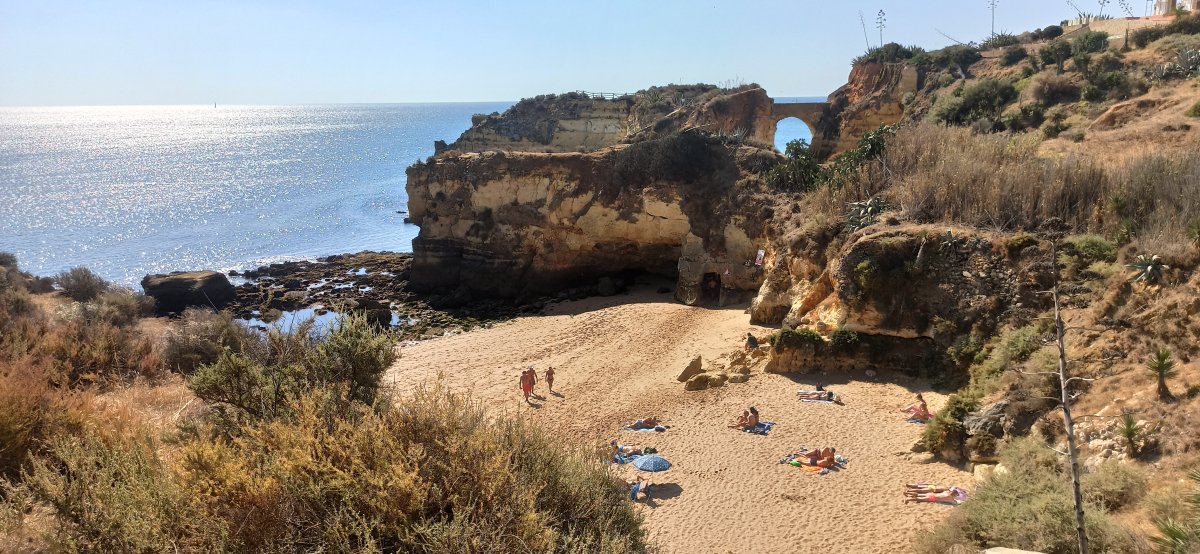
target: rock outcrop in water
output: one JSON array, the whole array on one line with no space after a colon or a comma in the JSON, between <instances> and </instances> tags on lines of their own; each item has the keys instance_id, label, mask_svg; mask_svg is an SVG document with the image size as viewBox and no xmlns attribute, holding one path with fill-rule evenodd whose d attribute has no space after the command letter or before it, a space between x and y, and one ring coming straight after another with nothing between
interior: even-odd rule
<instances>
[{"instance_id":1,"label":"rock outcrop in water","mask_svg":"<svg viewBox=\"0 0 1200 554\"><path fill-rule=\"evenodd\" d=\"M157 312L164 315L178 313L189 307L198 306L222 309L235 299L235 289L223 273L211 271L195 271L193 272L178 272L162 275L146 275L141 283L146 295L155 299Z\"/></svg>"}]
</instances>

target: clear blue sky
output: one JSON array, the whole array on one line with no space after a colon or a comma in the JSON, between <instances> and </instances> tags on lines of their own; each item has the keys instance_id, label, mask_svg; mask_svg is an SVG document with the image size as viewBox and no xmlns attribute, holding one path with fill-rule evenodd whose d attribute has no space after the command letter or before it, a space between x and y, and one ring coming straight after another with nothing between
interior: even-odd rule
<instances>
[{"instance_id":1,"label":"clear blue sky","mask_svg":"<svg viewBox=\"0 0 1200 554\"><path fill-rule=\"evenodd\" d=\"M825 96L845 81L851 58L866 49L857 13L865 14L872 43L879 42L874 20L879 8L888 12L884 40L939 48L949 43L937 28L963 41L983 39L991 31L987 0L701 0L425 0L350 0L321 2L298 0L98 0L92 1L0 0L0 105L191 104L269 104L512 100L540 93L580 90L625 92L655 84L759 82L774 96ZM1063 0L999 0L996 30L1021 31L1059 22L1075 13ZM1096 11L1095 0L1075 0L1084 11ZM1113 1L1107 13L1119 10Z\"/></svg>"}]
</instances>

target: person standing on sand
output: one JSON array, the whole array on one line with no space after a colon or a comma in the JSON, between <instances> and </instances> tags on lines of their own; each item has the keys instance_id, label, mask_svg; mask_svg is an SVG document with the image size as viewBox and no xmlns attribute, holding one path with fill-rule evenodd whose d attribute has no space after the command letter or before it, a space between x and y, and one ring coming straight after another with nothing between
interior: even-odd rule
<instances>
[{"instance_id":1,"label":"person standing on sand","mask_svg":"<svg viewBox=\"0 0 1200 554\"><path fill-rule=\"evenodd\" d=\"M535 368L532 366L528 366L527 372L529 376L531 394L536 397L537 396L534 390L538 381Z\"/></svg>"},{"instance_id":2,"label":"person standing on sand","mask_svg":"<svg viewBox=\"0 0 1200 554\"><path fill-rule=\"evenodd\" d=\"M547 384L549 391L553 393L554 369L551 365L545 372L545 380Z\"/></svg>"},{"instance_id":3,"label":"person standing on sand","mask_svg":"<svg viewBox=\"0 0 1200 554\"><path fill-rule=\"evenodd\" d=\"M526 370L521 372L520 383L520 387L523 393L526 403L530 403L530 396L532 392L532 382L530 378L529 371Z\"/></svg>"}]
</instances>

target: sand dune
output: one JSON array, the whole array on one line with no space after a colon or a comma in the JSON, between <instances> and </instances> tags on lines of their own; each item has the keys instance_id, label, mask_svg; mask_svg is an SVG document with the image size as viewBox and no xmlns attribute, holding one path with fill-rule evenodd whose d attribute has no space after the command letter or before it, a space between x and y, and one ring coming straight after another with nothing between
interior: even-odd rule
<instances>
[{"instance_id":1,"label":"sand dune","mask_svg":"<svg viewBox=\"0 0 1200 554\"><path fill-rule=\"evenodd\" d=\"M532 418L565 440L591 443L619 438L625 444L654 446L676 465L671 470L649 475L654 482L664 483L644 509L652 536L665 552L793 552L801 544L852 553L911 551L910 538L918 527L934 523L953 508L931 505L904 505L900 491L905 482L937 482L963 486L971 484L971 474L943 464L931 463L908 451L922 429L903 421L897 410L911 402L914 391L928 391L924 382L885 373L872 379L842 374L782 376L755 372L748 383L686 393L674 378L696 353L712 359L736 349L747 331L768 332L750 325L743 306L719 310L684 306L646 288L626 295L559 304L544 317L523 318L471 333L407 345L389 377L401 391L438 378L454 390L469 390L493 408ZM778 462L782 456L802 446L833 446L850 459L847 469L821 477ZM555 396L540 382L537 391L545 399L526 407L518 390L518 368L532 364L541 372L548 364L557 367ZM757 406L765 419L778 423L768 437L728 430L726 424L749 405ZM818 379L846 398L846 406L798 402L795 391L813 384ZM665 434L618 431L623 422L647 415L657 415L672 427ZM945 397L925 392L932 408L940 407ZM623 466L615 471L628 478L633 470Z\"/></svg>"}]
</instances>

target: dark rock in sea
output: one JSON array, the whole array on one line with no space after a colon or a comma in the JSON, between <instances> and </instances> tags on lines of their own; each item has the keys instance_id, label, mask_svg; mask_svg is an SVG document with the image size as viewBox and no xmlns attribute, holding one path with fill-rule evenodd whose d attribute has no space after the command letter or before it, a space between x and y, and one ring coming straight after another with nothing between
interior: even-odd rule
<instances>
[{"instance_id":1,"label":"dark rock in sea","mask_svg":"<svg viewBox=\"0 0 1200 554\"><path fill-rule=\"evenodd\" d=\"M176 272L164 275L148 275L144 277L141 284L146 294L155 299L157 312L164 315L178 313L189 307L202 306L220 309L228 305L236 299L235 289L225 275L214 271L196 271L194 272Z\"/></svg>"}]
</instances>

